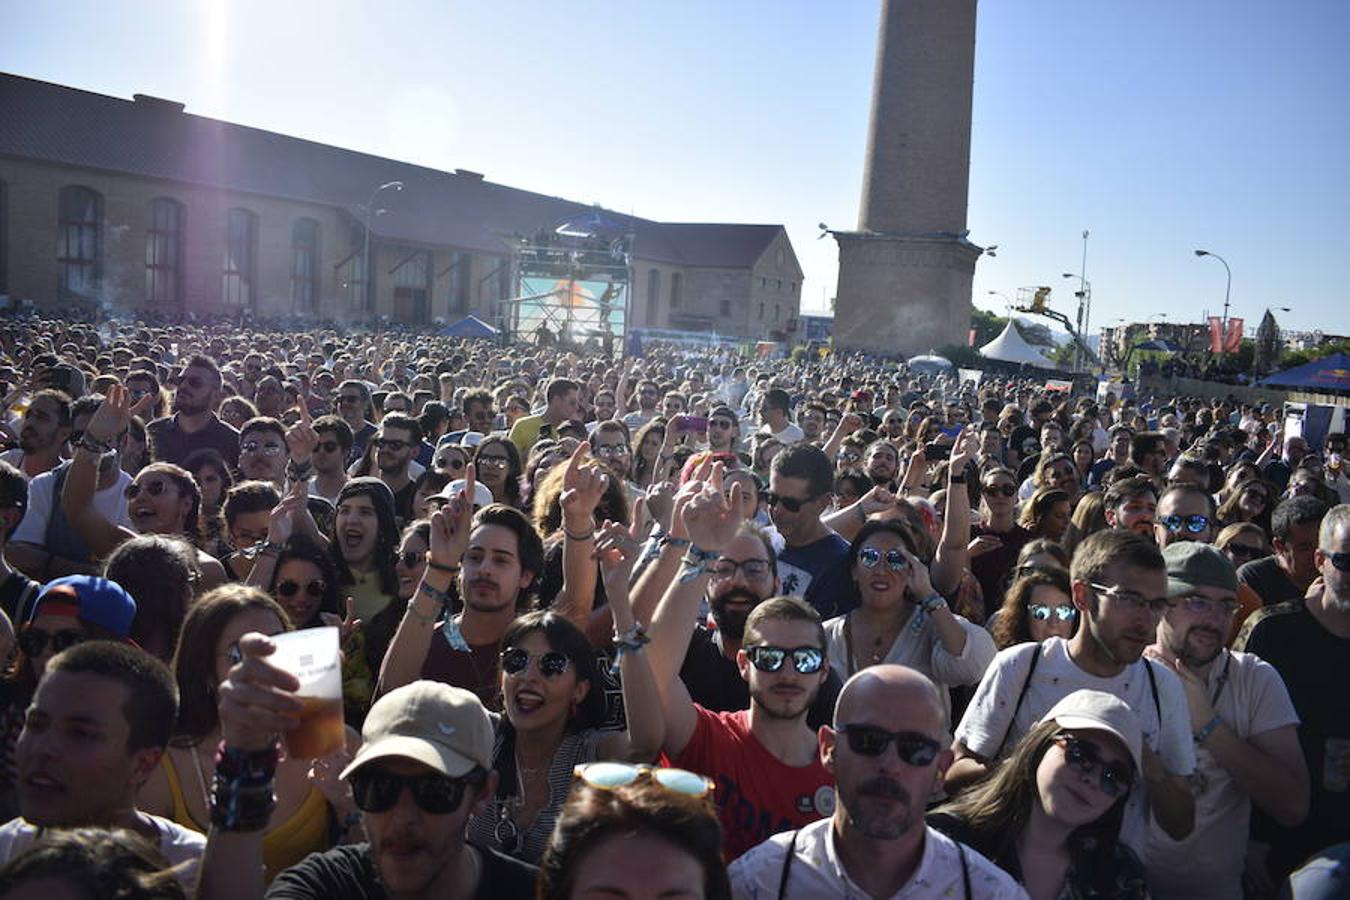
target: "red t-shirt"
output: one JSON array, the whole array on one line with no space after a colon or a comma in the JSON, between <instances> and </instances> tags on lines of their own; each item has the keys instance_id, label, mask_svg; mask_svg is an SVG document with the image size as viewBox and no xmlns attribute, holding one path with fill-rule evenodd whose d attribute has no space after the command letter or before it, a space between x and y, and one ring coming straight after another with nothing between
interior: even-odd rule
<instances>
[{"instance_id":1,"label":"red t-shirt","mask_svg":"<svg viewBox=\"0 0 1350 900\"><path fill-rule=\"evenodd\" d=\"M791 767L773 756L750 731L749 710L715 713L696 705L697 725L687 745L673 761L673 765L709 776L716 784L714 796L723 829L723 855L728 863L774 834L804 826L834 812L834 776L822 766L818 756L806 767Z\"/></svg>"}]
</instances>

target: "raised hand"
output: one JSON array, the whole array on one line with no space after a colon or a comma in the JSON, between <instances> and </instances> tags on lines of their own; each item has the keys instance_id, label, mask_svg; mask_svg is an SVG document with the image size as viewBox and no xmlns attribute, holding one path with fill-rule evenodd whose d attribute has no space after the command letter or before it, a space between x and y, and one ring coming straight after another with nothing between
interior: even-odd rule
<instances>
[{"instance_id":1,"label":"raised hand","mask_svg":"<svg viewBox=\"0 0 1350 900\"><path fill-rule=\"evenodd\" d=\"M630 533L628 527L616 522L607 521L597 531L592 557L599 562L607 598L612 603L628 603L628 589L634 565L641 551L641 546Z\"/></svg>"},{"instance_id":2,"label":"raised hand","mask_svg":"<svg viewBox=\"0 0 1350 900\"><path fill-rule=\"evenodd\" d=\"M565 523L568 528L582 531L589 530L594 520L594 511L603 498L609 483L609 475L600 464L587 461L588 444L582 443L576 449L568 461L564 472L560 502Z\"/></svg>"},{"instance_id":3,"label":"raised hand","mask_svg":"<svg viewBox=\"0 0 1350 900\"><path fill-rule=\"evenodd\" d=\"M696 546L705 551L720 551L734 538L741 521L739 513L742 486L739 482L733 485L729 497L723 494L723 468L721 463L716 463L712 468L711 477L705 482L701 482L696 492L691 491L682 512L683 523L689 540Z\"/></svg>"},{"instance_id":4,"label":"raised hand","mask_svg":"<svg viewBox=\"0 0 1350 900\"><path fill-rule=\"evenodd\" d=\"M465 489L431 517L429 559L440 566L458 567L468 547L469 535L472 528L473 510L472 498L476 483L475 464L469 463L465 468Z\"/></svg>"},{"instance_id":5,"label":"raised hand","mask_svg":"<svg viewBox=\"0 0 1350 900\"><path fill-rule=\"evenodd\" d=\"M931 596L935 593L931 580L928 568L919 558L904 548L899 548L909 563L910 574L909 579L911 595L916 602L921 601Z\"/></svg>"},{"instance_id":6,"label":"raised hand","mask_svg":"<svg viewBox=\"0 0 1350 900\"><path fill-rule=\"evenodd\" d=\"M858 501L864 513L869 516L875 513L890 509L896 502L896 495L881 485L876 485L865 493Z\"/></svg>"},{"instance_id":7,"label":"raised hand","mask_svg":"<svg viewBox=\"0 0 1350 900\"><path fill-rule=\"evenodd\" d=\"M265 749L278 734L298 726L301 703L293 694L300 686L295 676L270 664L265 658L274 652L276 646L264 635L252 632L243 636L238 644L242 660L230 669L218 690L218 708L222 737L226 746L246 750Z\"/></svg>"},{"instance_id":8,"label":"raised hand","mask_svg":"<svg viewBox=\"0 0 1350 900\"><path fill-rule=\"evenodd\" d=\"M345 615L341 617L334 613L324 612L320 613L320 621L327 626L338 627L340 632L340 642L345 643L349 636L363 625L362 620L356 616L354 598L347 596L345 602Z\"/></svg>"},{"instance_id":9,"label":"raised hand","mask_svg":"<svg viewBox=\"0 0 1350 900\"><path fill-rule=\"evenodd\" d=\"M975 457L979 448L979 441L978 432L970 426L964 426L960 432L954 442L949 460L949 473L955 475L962 475L969 464Z\"/></svg>"},{"instance_id":10,"label":"raised hand","mask_svg":"<svg viewBox=\"0 0 1350 900\"><path fill-rule=\"evenodd\" d=\"M135 403L131 404L129 392L122 384L116 384L109 387L104 400L91 418L85 429L86 436L96 442L112 442L129 427L132 417L143 413L150 408L154 401L153 395L148 395Z\"/></svg>"},{"instance_id":11,"label":"raised hand","mask_svg":"<svg viewBox=\"0 0 1350 900\"><path fill-rule=\"evenodd\" d=\"M319 441L318 434L312 426L311 415L307 404L303 398L297 404L300 416L296 424L287 430L285 437L288 448L290 458L297 466L302 466L311 459L313 452Z\"/></svg>"}]
</instances>

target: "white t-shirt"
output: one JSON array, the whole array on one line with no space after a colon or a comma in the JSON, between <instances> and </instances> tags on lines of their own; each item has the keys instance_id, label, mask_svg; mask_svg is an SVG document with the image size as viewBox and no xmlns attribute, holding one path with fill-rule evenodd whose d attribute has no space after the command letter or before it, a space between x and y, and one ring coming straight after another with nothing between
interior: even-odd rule
<instances>
[{"instance_id":1,"label":"white t-shirt","mask_svg":"<svg viewBox=\"0 0 1350 900\"><path fill-rule=\"evenodd\" d=\"M1023 735L1062 698L1076 690L1091 689L1115 695L1132 708L1139 718L1144 741L1155 751L1169 773L1189 777L1195 770L1196 761L1188 707L1179 678L1160 663L1143 658L1126 667L1121 673L1108 679L1088 674L1070 659L1066 640L1054 636L1039 644L1041 657L1028 684L1033 644L1022 644L1001 651L988 668L956 732L955 738L984 759L1005 758ZM1139 776L1127 802L1120 838L1147 864L1147 837L1150 830L1144 783ZM1146 666L1152 670L1158 697L1156 705ZM1028 688L1019 707L1016 701L1025 684Z\"/></svg>"},{"instance_id":2,"label":"white t-shirt","mask_svg":"<svg viewBox=\"0 0 1350 900\"><path fill-rule=\"evenodd\" d=\"M733 895L738 900L777 900L781 896L800 898L845 898L859 900L870 897L848 874L838 856L833 833L833 818L823 818L798 830L777 834L740 856L728 869ZM1027 893L1014 879L969 846L960 851L955 841L926 825L922 859L910 879L893 897L898 898L964 898L975 900L1025 900ZM790 842L794 857L785 889L780 896L779 888ZM962 855L971 891L967 898L962 871Z\"/></svg>"},{"instance_id":3,"label":"white t-shirt","mask_svg":"<svg viewBox=\"0 0 1350 900\"><path fill-rule=\"evenodd\" d=\"M53 508L53 486L57 469L37 475L29 481L27 512L10 540L45 547L46 531ZM127 511L125 491L133 478L119 468L117 482L107 489L95 491L94 506L109 522L134 530Z\"/></svg>"},{"instance_id":4,"label":"white t-shirt","mask_svg":"<svg viewBox=\"0 0 1350 900\"><path fill-rule=\"evenodd\" d=\"M1153 897L1162 900L1225 900L1243 895L1241 882L1249 829L1250 799L1203 744L1196 749L1197 763L1191 782L1196 801L1194 830L1188 838L1177 843L1156 827L1150 831L1148 847L1148 878ZM1218 693L1216 712L1227 726L1242 740L1300 722L1282 678L1273 667L1253 654L1225 651L1212 664L1206 678L1206 690L1211 699ZM1225 665L1229 674L1224 684Z\"/></svg>"},{"instance_id":5,"label":"white t-shirt","mask_svg":"<svg viewBox=\"0 0 1350 900\"><path fill-rule=\"evenodd\" d=\"M805 440L805 435L801 428L795 424L789 422L782 431L772 432L768 425L764 426L760 428L760 434L770 434L781 443L785 445L791 445Z\"/></svg>"},{"instance_id":6,"label":"white t-shirt","mask_svg":"<svg viewBox=\"0 0 1350 900\"><path fill-rule=\"evenodd\" d=\"M180 866L175 875L190 897L195 894L199 865L206 846L206 837L165 818L142 812L141 816L151 822L159 831L158 849L170 866ZM4 865L33 846L42 830L21 818L15 818L0 826L0 865Z\"/></svg>"}]
</instances>

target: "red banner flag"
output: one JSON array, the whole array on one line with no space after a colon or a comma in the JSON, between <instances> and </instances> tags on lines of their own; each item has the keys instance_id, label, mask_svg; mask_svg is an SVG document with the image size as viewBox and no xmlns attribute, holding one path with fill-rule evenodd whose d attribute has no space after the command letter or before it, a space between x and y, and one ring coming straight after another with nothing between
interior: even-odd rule
<instances>
[{"instance_id":1,"label":"red banner flag","mask_svg":"<svg viewBox=\"0 0 1350 900\"><path fill-rule=\"evenodd\" d=\"M1223 352L1223 330L1222 318L1211 316L1208 320L1210 335L1210 352L1217 354Z\"/></svg>"},{"instance_id":2,"label":"red banner flag","mask_svg":"<svg viewBox=\"0 0 1350 900\"><path fill-rule=\"evenodd\" d=\"M1224 351L1230 353L1237 353L1240 349L1243 336L1244 326L1244 320L1241 318L1230 318L1228 322L1228 329L1225 339Z\"/></svg>"}]
</instances>

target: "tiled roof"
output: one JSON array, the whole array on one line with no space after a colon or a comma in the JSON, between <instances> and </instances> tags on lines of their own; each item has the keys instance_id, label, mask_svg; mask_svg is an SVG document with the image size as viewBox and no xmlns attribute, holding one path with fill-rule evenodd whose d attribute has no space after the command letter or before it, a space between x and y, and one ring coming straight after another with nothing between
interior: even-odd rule
<instances>
[{"instance_id":1,"label":"tiled roof","mask_svg":"<svg viewBox=\"0 0 1350 900\"><path fill-rule=\"evenodd\" d=\"M382 205L389 211L375 220L373 233L391 239L491 253L504 253L508 236L531 233L587 211L588 205L492 183L469 171L445 172L186 113L179 104L142 96L130 101L0 72L0 155L96 169L336 206L357 218L373 187L391 180L403 181L407 187L392 200L386 193ZM750 267L782 229L780 225L662 223L606 211L606 217L631 227L635 236L633 254L644 260L713 267Z\"/></svg>"}]
</instances>

